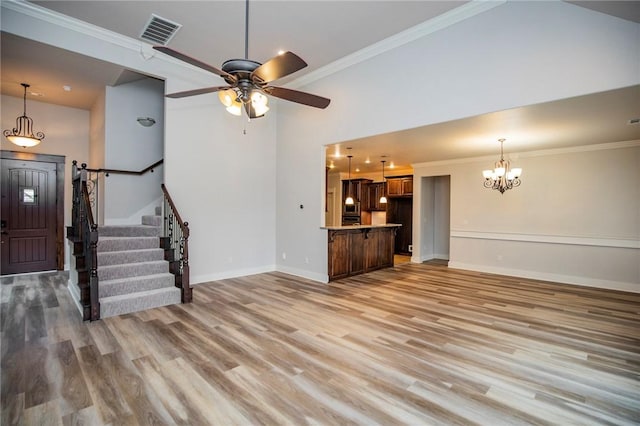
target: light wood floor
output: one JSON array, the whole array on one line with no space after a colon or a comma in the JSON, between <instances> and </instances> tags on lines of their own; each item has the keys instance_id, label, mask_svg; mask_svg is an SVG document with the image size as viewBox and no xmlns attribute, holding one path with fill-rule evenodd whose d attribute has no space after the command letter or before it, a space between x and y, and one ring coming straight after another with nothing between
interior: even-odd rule
<instances>
[{"instance_id":1,"label":"light wood floor","mask_svg":"<svg viewBox=\"0 0 640 426\"><path fill-rule=\"evenodd\" d=\"M640 295L592 289L453 270L439 265L405 265L323 285L276 272L195 286L193 304L162 308L83 324L65 288L66 277L64 273L1 278L1 424L109 424L330 425L334 424L389 425L475 424L496 425L541 424L640 424Z\"/></svg>"}]
</instances>

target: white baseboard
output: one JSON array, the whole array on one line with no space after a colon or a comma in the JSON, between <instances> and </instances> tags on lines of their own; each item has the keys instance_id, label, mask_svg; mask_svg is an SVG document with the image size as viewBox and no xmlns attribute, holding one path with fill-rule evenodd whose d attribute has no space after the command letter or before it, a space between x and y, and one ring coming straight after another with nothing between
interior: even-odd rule
<instances>
[{"instance_id":1,"label":"white baseboard","mask_svg":"<svg viewBox=\"0 0 640 426\"><path fill-rule=\"evenodd\" d=\"M636 293L640 293L640 283L623 282L597 279L586 277L565 275L552 273L487 266L450 261L448 267L453 268L488 273L518 277L575 285Z\"/></svg>"},{"instance_id":2,"label":"white baseboard","mask_svg":"<svg viewBox=\"0 0 640 426\"><path fill-rule=\"evenodd\" d=\"M449 260L449 254L437 254L431 253L429 254L423 254L422 256L418 257L412 256L411 261L411 262L416 263L421 263L427 261L436 259L441 260Z\"/></svg>"},{"instance_id":3,"label":"white baseboard","mask_svg":"<svg viewBox=\"0 0 640 426\"><path fill-rule=\"evenodd\" d=\"M329 279L328 274L321 274L304 270L289 267L281 265L276 265L276 271L296 276L318 282L323 283L328 283Z\"/></svg>"},{"instance_id":4,"label":"white baseboard","mask_svg":"<svg viewBox=\"0 0 640 426\"><path fill-rule=\"evenodd\" d=\"M77 284L72 282L71 277L68 281L67 287L73 301L82 316L83 312L83 310L80 301L80 296L79 289Z\"/></svg>"},{"instance_id":5,"label":"white baseboard","mask_svg":"<svg viewBox=\"0 0 640 426\"><path fill-rule=\"evenodd\" d=\"M192 275L190 278L190 285L196 285L206 283L208 282L240 277L275 271L276 269L275 265L266 265L258 267L225 271L219 273L200 275Z\"/></svg>"}]
</instances>

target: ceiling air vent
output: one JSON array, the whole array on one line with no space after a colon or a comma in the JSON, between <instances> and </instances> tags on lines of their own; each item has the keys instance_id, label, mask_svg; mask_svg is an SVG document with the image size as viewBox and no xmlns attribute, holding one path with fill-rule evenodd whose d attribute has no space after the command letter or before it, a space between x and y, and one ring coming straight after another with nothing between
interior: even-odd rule
<instances>
[{"instance_id":1,"label":"ceiling air vent","mask_svg":"<svg viewBox=\"0 0 640 426\"><path fill-rule=\"evenodd\" d=\"M140 38L151 42L155 44L167 45L171 39L175 36L176 32L180 29L182 25L171 21L153 14L152 14L148 22L141 33Z\"/></svg>"}]
</instances>

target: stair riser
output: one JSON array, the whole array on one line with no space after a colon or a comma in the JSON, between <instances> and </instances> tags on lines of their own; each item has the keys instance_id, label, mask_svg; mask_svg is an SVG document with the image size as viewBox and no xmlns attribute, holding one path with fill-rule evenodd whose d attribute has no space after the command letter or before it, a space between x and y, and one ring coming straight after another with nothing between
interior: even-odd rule
<instances>
[{"instance_id":1,"label":"stair riser","mask_svg":"<svg viewBox=\"0 0 640 426\"><path fill-rule=\"evenodd\" d=\"M131 278L124 280L99 281L100 288L99 292L101 298L152 290L163 288L170 288L175 287L175 277L171 274L165 274L161 275L157 275Z\"/></svg>"},{"instance_id":2,"label":"stair riser","mask_svg":"<svg viewBox=\"0 0 640 426\"><path fill-rule=\"evenodd\" d=\"M98 271L99 279L104 280L120 279L130 277L135 277L165 273L169 273L169 267L168 262L164 261L159 262L150 262L133 264L117 265L100 267Z\"/></svg>"},{"instance_id":3,"label":"stair riser","mask_svg":"<svg viewBox=\"0 0 640 426\"><path fill-rule=\"evenodd\" d=\"M159 237L161 232L159 227L153 226L135 225L137 226L105 226L99 228L99 236L128 237Z\"/></svg>"},{"instance_id":4,"label":"stair riser","mask_svg":"<svg viewBox=\"0 0 640 426\"><path fill-rule=\"evenodd\" d=\"M98 253L115 251L136 250L152 249L159 248L159 237L109 237L107 238L99 239L97 247Z\"/></svg>"},{"instance_id":5,"label":"stair riser","mask_svg":"<svg viewBox=\"0 0 640 426\"><path fill-rule=\"evenodd\" d=\"M136 263L141 262L160 261L164 260L164 250L157 248L159 249L136 250L132 250L116 252L112 252L98 253L98 266L105 266Z\"/></svg>"},{"instance_id":6,"label":"stair riser","mask_svg":"<svg viewBox=\"0 0 640 426\"><path fill-rule=\"evenodd\" d=\"M151 294L141 293L133 295L125 300L120 300L114 301L107 299L100 299L101 316L102 318L150 309L152 308L180 303L180 290L174 287L158 293Z\"/></svg>"},{"instance_id":7,"label":"stair riser","mask_svg":"<svg viewBox=\"0 0 640 426\"><path fill-rule=\"evenodd\" d=\"M146 225L159 227L162 226L163 222L163 218L160 216L143 216L141 221L142 225Z\"/></svg>"}]
</instances>

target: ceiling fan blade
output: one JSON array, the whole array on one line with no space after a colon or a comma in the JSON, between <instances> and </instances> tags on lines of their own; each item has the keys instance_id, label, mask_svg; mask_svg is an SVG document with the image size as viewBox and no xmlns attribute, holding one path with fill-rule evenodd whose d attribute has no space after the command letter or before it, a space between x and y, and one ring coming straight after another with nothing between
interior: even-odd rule
<instances>
[{"instance_id":1,"label":"ceiling fan blade","mask_svg":"<svg viewBox=\"0 0 640 426\"><path fill-rule=\"evenodd\" d=\"M236 81L236 77L224 71L218 69L197 59L191 57L167 47L163 46L153 46L153 49L195 66L211 72L222 77L226 79L231 79L232 81Z\"/></svg>"},{"instance_id":2,"label":"ceiling fan blade","mask_svg":"<svg viewBox=\"0 0 640 426\"><path fill-rule=\"evenodd\" d=\"M255 79L262 83L268 83L293 73L307 66L306 62L295 54L291 52L286 52L271 59L254 70L251 76L252 82Z\"/></svg>"},{"instance_id":3,"label":"ceiling fan blade","mask_svg":"<svg viewBox=\"0 0 640 426\"><path fill-rule=\"evenodd\" d=\"M181 98L198 95L216 92L221 90L225 90L231 88L230 86L218 86L216 87L211 87L191 90L173 93L171 94L167 94L166 97L171 98Z\"/></svg>"},{"instance_id":4,"label":"ceiling fan blade","mask_svg":"<svg viewBox=\"0 0 640 426\"><path fill-rule=\"evenodd\" d=\"M262 88L265 92L275 97L294 102L314 107L324 109L330 104L331 100L327 98L322 97L308 93L280 87L274 87L273 86Z\"/></svg>"}]
</instances>

